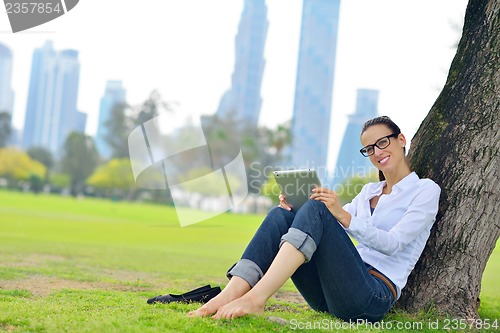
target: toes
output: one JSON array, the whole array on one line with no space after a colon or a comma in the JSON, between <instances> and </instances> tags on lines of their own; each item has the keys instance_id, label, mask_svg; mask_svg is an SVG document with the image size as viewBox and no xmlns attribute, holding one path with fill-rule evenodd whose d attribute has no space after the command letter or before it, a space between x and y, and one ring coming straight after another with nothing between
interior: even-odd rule
<instances>
[{"instance_id":1,"label":"toes","mask_svg":"<svg viewBox=\"0 0 500 333\"><path fill-rule=\"evenodd\" d=\"M209 308L205 305L199 308L199 309L188 312L187 316L192 317L204 317L209 315L212 313Z\"/></svg>"}]
</instances>

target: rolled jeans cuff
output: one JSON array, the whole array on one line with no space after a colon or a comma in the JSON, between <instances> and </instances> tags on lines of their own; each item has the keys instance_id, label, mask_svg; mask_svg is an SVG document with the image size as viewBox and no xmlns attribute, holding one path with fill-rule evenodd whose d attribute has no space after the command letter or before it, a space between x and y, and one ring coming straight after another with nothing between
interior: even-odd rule
<instances>
[{"instance_id":1,"label":"rolled jeans cuff","mask_svg":"<svg viewBox=\"0 0 500 333\"><path fill-rule=\"evenodd\" d=\"M233 276L237 276L243 279L253 288L262 277L264 275L262 271L258 265L252 261L248 259L241 259L229 269L226 275L230 280Z\"/></svg>"},{"instance_id":2,"label":"rolled jeans cuff","mask_svg":"<svg viewBox=\"0 0 500 333\"><path fill-rule=\"evenodd\" d=\"M280 247L286 241L292 245L303 254L305 258L305 262L309 262L313 254L316 250L317 246L313 239L307 234L300 230L295 228L290 228L286 234L281 237Z\"/></svg>"}]
</instances>

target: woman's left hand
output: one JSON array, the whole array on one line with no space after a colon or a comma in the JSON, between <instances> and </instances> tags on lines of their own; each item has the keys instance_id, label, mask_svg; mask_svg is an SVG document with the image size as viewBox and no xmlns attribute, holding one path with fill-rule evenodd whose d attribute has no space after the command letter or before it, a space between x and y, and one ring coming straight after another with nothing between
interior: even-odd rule
<instances>
[{"instance_id":1,"label":"woman's left hand","mask_svg":"<svg viewBox=\"0 0 500 333\"><path fill-rule=\"evenodd\" d=\"M351 220L351 216L348 212L343 209L341 204L336 193L329 189L323 187L319 187L312 190L313 193L310 197L310 199L317 200L323 202L332 214L344 227L348 228Z\"/></svg>"}]
</instances>

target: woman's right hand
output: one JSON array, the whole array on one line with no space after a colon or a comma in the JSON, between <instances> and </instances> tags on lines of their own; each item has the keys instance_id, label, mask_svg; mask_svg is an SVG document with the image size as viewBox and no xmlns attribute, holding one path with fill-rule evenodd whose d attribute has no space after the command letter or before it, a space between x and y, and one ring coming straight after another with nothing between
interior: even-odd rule
<instances>
[{"instance_id":1,"label":"woman's right hand","mask_svg":"<svg viewBox=\"0 0 500 333\"><path fill-rule=\"evenodd\" d=\"M281 193L280 192L279 199L280 202L278 206L286 210L291 211L292 208L286 202L284 195Z\"/></svg>"}]
</instances>

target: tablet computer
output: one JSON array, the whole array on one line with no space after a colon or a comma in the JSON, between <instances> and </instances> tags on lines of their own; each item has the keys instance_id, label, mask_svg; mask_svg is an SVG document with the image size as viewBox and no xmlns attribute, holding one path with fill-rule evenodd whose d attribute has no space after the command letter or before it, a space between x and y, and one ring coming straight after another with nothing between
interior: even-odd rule
<instances>
[{"instance_id":1,"label":"tablet computer","mask_svg":"<svg viewBox=\"0 0 500 333\"><path fill-rule=\"evenodd\" d=\"M312 193L312 189L316 187L321 187L321 183L315 169L303 169L301 170L286 170L274 171L273 174L280 191L284 196L287 204L292 208L292 211L296 212L309 198Z\"/></svg>"}]
</instances>

